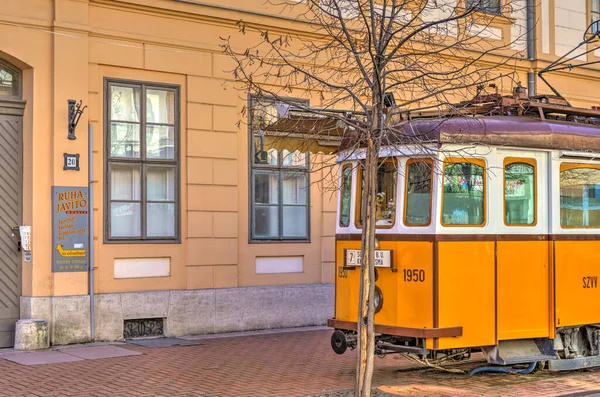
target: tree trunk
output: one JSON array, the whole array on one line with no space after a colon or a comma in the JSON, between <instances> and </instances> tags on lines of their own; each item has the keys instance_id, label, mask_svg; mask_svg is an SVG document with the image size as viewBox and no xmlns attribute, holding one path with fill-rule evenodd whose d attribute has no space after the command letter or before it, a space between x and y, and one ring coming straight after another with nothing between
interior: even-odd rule
<instances>
[{"instance_id":1,"label":"tree trunk","mask_svg":"<svg viewBox=\"0 0 600 397\"><path fill-rule=\"evenodd\" d=\"M378 159L380 145L373 133L367 138L367 151L364 172L364 184L361 199L362 209L362 253L363 257L361 269L361 278L359 308L357 329L358 335L358 346L357 369L355 387L355 397L370 397L371 391L375 352L374 317L374 274L376 230L377 179ZM375 114L374 131L379 127L379 118Z\"/></svg>"}]
</instances>

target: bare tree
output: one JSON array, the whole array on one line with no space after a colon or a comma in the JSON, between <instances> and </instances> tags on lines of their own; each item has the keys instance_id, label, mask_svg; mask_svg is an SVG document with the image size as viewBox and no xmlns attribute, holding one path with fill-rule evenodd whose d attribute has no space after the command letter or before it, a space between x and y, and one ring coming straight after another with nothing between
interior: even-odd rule
<instances>
[{"instance_id":1,"label":"bare tree","mask_svg":"<svg viewBox=\"0 0 600 397\"><path fill-rule=\"evenodd\" d=\"M525 5L525 0L515 0L510 4L496 0L467 0L461 5L455 0L281 0L281 4L271 1L267 5L276 8L285 26L267 28L262 25L239 21L240 35L223 38L223 51L235 61L233 76L245 90L259 98L270 98L295 110L296 117L287 117L287 124L278 124L277 130L283 133L282 139L300 135L308 141L341 136L342 141L352 141L351 148L367 152L362 172L364 177L361 199L362 239L361 294L358 312L358 353L356 369L355 396L370 396L375 353L374 334L374 260L376 245L376 219L379 152L382 146L390 143L389 135L401 136L403 144L423 146L423 139L417 135L406 136L401 122L410 116L408 111L415 108L461 113L468 104L485 87L493 83L497 86L511 79L518 61L516 48L521 48L525 30L521 29L510 38L497 37L502 30L495 27L502 14L516 15ZM318 106L312 106L291 96L317 99Z\"/></svg>"}]
</instances>

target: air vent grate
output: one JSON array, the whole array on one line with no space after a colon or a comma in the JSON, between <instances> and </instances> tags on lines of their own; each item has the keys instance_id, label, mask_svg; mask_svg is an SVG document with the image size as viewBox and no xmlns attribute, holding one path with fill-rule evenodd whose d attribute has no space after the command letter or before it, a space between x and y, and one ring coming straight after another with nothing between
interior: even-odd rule
<instances>
[{"instance_id":1,"label":"air vent grate","mask_svg":"<svg viewBox=\"0 0 600 397\"><path fill-rule=\"evenodd\" d=\"M139 338L155 336L164 336L164 318L148 318L146 319L132 319L124 320L124 328L123 337L126 339Z\"/></svg>"}]
</instances>

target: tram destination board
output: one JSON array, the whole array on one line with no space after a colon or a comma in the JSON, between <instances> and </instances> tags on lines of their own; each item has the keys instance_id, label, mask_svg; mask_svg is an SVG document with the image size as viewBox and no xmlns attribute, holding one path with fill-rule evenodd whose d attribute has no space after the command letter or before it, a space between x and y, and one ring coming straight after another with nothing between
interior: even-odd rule
<instances>
[{"instance_id":1,"label":"tram destination board","mask_svg":"<svg viewBox=\"0 0 600 397\"><path fill-rule=\"evenodd\" d=\"M392 263L392 250L375 250L375 267L390 268ZM361 250L347 249L345 251L345 266L350 267L356 267L362 265L362 261Z\"/></svg>"},{"instance_id":2,"label":"tram destination board","mask_svg":"<svg viewBox=\"0 0 600 397\"><path fill-rule=\"evenodd\" d=\"M52 189L52 203L53 207L52 214L53 243L52 247L53 253L52 272L88 272L89 221L88 214L88 187L77 187L55 186Z\"/></svg>"}]
</instances>

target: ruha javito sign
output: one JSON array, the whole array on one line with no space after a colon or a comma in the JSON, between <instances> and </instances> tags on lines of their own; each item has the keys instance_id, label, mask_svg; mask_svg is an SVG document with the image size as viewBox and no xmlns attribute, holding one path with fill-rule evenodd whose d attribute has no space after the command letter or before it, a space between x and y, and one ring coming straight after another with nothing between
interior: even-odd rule
<instances>
[{"instance_id":1,"label":"ruha javito sign","mask_svg":"<svg viewBox=\"0 0 600 397\"><path fill-rule=\"evenodd\" d=\"M53 217L52 221L53 231L53 255L52 272L75 272L88 271L88 243L89 239L88 198L88 187L73 187L53 186L52 191Z\"/></svg>"}]
</instances>

